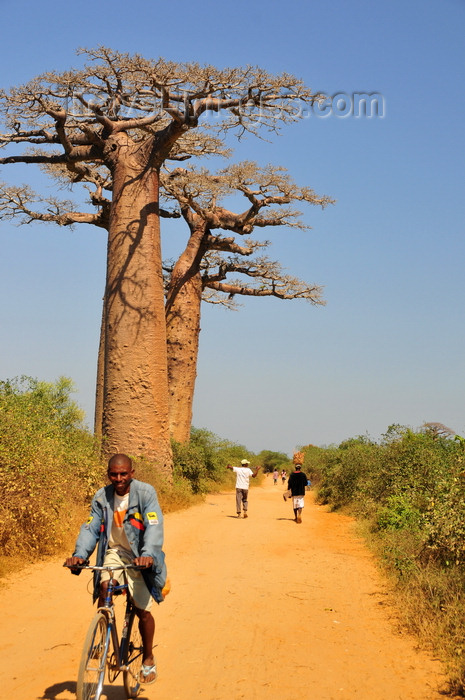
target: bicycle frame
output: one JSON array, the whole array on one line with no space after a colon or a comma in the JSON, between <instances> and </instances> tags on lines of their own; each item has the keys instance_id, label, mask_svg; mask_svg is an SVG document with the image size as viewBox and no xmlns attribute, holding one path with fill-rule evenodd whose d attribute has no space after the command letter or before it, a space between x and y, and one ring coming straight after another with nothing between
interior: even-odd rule
<instances>
[{"instance_id":1,"label":"bicycle frame","mask_svg":"<svg viewBox=\"0 0 465 700\"><path fill-rule=\"evenodd\" d=\"M114 656L117 663L117 667L112 669L114 674L113 680L118 676L120 672L129 670L128 666L123 664L128 643L127 636L129 618L134 606L130 597L129 593L126 570L130 568L138 569L132 565L120 565L118 566L90 566L82 567L96 571L108 571L110 574L118 570L123 570L124 584L114 583L114 579L110 577L103 606L96 610L106 613L109 623L106 644L106 649L108 654L111 639ZM126 593L126 604L122 627L121 640L119 640L118 633L113 596Z\"/></svg>"},{"instance_id":2,"label":"bicycle frame","mask_svg":"<svg viewBox=\"0 0 465 700\"><path fill-rule=\"evenodd\" d=\"M129 641L128 636L128 627L131 615L134 609L134 605L129 593L128 583L126 570L130 568L135 569L141 568L133 565L92 566L86 564L75 568L97 571L108 571L110 575L103 605L98 607L97 611L105 615L107 619L107 628L103 650L102 663L99 672L103 671L107 664L109 680L112 684L121 672L128 672L138 683L138 679L131 667L131 663L126 664ZM113 596L122 593L126 593L126 603L122 626L121 638L119 640ZM124 582L120 584L114 580L112 574L119 570L123 571ZM102 672L95 697L100 697L103 687L104 675ZM110 645L113 649L110 654Z\"/></svg>"}]
</instances>

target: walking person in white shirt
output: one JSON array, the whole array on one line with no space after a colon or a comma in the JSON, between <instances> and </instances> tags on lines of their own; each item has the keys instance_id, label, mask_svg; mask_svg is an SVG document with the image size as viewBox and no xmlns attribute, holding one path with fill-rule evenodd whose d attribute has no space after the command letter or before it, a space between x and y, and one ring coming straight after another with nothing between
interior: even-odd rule
<instances>
[{"instance_id":1,"label":"walking person in white shirt","mask_svg":"<svg viewBox=\"0 0 465 700\"><path fill-rule=\"evenodd\" d=\"M241 462L242 467L234 467L230 465L226 467L236 473L236 507L237 517L241 517L241 509L242 507L244 519L248 517L248 493L250 477L254 478L257 476L260 466L255 467L253 471L249 468L250 462L244 458Z\"/></svg>"}]
</instances>

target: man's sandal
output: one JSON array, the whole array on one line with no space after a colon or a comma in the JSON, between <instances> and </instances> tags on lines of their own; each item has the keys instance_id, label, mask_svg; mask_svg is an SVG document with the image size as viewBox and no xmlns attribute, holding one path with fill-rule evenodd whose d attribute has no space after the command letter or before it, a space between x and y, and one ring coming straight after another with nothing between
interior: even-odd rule
<instances>
[{"instance_id":1,"label":"man's sandal","mask_svg":"<svg viewBox=\"0 0 465 700\"><path fill-rule=\"evenodd\" d=\"M155 682L157 678L157 669L156 664L150 665L152 666L142 664L140 674L140 680L141 684L147 685L151 684ZM150 680L145 679L154 673L154 677Z\"/></svg>"}]
</instances>

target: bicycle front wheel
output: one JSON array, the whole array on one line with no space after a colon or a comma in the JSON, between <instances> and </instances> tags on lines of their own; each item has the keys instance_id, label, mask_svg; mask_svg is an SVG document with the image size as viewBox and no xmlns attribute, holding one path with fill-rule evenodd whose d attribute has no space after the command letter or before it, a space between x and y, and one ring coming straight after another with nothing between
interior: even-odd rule
<instances>
[{"instance_id":1,"label":"bicycle front wheel","mask_svg":"<svg viewBox=\"0 0 465 700\"><path fill-rule=\"evenodd\" d=\"M83 649L79 668L76 694L78 700L99 700L103 687L109 639L108 617L102 612L98 612L93 619L88 630Z\"/></svg>"},{"instance_id":2,"label":"bicycle front wheel","mask_svg":"<svg viewBox=\"0 0 465 700\"><path fill-rule=\"evenodd\" d=\"M129 668L123 672L123 677L127 698L135 698L139 695L141 688L140 677L140 673L143 660L143 647L142 640L139 629L139 620L134 610L132 610L128 623L127 642L125 658L122 663Z\"/></svg>"}]
</instances>

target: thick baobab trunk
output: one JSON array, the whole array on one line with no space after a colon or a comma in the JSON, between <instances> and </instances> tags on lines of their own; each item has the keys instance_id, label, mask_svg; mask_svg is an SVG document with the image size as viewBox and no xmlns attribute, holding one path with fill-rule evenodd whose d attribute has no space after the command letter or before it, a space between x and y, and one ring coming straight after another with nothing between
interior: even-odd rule
<instances>
[{"instance_id":1,"label":"thick baobab trunk","mask_svg":"<svg viewBox=\"0 0 465 700\"><path fill-rule=\"evenodd\" d=\"M167 343L168 363L170 432L173 439L181 443L189 442L190 436L194 392L197 369L200 325L202 282L198 272L181 286L172 303L167 310L166 320L167 324Z\"/></svg>"},{"instance_id":2,"label":"thick baobab trunk","mask_svg":"<svg viewBox=\"0 0 465 700\"><path fill-rule=\"evenodd\" d=\"M139 162L142 155L124 134L116 140L112 150L119 151L113 167L113 196L109 231L107 265L107 282L105 296L105 350L103 396L103 448L106 455L121 451L136 456L144 456L156 464L158 470L170 476L172 469L172 459L169 431L165 309L161 261L158 197L158 171Z\"/></svg>"}]
</instances>

